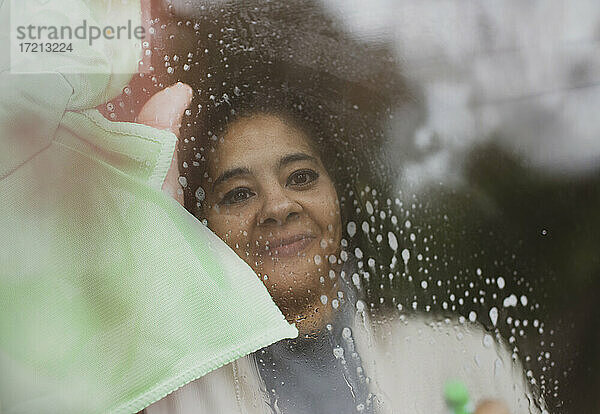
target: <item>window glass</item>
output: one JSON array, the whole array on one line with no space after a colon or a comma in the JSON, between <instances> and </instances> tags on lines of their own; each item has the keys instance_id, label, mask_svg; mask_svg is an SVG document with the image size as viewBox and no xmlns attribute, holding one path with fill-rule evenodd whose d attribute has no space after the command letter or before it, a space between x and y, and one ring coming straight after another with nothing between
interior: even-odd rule
<instances>
[{"instance_id":1,"label":"window glass","mask_svg":"<svg viewBox=\"0 0 600 414\"><path fill-rule=\"evenodd\" d=\"M273 413L372 412L433 412L447 405L454 387L466 386L474 406L489 398L502 401L511 413L550 413L593 412L600 403L594 392L599 382L597 344L599 265L600 140L596 113L599 99L597 47L600 7L593 1L524 3L507 0L491 3L455 1L277 1L214 2L173 0L154 24L162 42L153 51L153 72L134 79L130 87L152 92L180 80L194 88L194 100L186 115L179 144L180 178L188 210L206 224L254 269L290 322L296 323L302 335L294 340L282 341L250 355L251 370L264 402ZM141 102L130 102L126 92L108 111L134 112Z\"/></svg>"}]
</instances>

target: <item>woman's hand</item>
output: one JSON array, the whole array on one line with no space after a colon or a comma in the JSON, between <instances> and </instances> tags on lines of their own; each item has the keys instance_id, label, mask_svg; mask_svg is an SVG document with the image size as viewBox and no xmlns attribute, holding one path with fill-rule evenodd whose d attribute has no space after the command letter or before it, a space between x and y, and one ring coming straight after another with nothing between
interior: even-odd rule
<instances>
[{"instance_id":1,"label":"woman's hand","mask_svg":"<svg viewBox=\"0 0 600 414\"><path fill-rule=\"evenodd\" d=\"M474 414L511 414L506 406L506 405L496 400L485 400L480 402L477 407Z\"/></svg>"},{"instance_id":2,"label":"woman's hand","mask_svg":"<svg viewBox=\"0 0 600 414\"><path fill-rule=\"evenodd\" d=\"M183 115L186 109L190 104L192 97L192 90L190 86L182 83L178 83L157 93L144 105L136 119L137 123L147 125L159 129L172 131L179 139L179 132ZM177 156L177 148L175 148L171 164L162 187L162 191L166 193L183 205L183 192L179 183L179 172Z\"/></svg>"}]
</instances>

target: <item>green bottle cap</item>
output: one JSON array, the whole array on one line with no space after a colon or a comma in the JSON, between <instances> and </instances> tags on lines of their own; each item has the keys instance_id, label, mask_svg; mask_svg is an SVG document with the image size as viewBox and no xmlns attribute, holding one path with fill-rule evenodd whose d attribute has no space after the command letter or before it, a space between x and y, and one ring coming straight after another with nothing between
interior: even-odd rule
<instances>
[{"instance_id":1,"label":"green bottle cap","mask_svg":"<svg viewBox=\"0 0 600 414\"><path fill-rule=\"evenodd\" d=\"M470 412L468 411L469 397L468 390L463 382L457 380L448 381L445 385L444 392L445 399L448 405L454 412L454 414L467 414Z\"/></svg>"}]
</instances>

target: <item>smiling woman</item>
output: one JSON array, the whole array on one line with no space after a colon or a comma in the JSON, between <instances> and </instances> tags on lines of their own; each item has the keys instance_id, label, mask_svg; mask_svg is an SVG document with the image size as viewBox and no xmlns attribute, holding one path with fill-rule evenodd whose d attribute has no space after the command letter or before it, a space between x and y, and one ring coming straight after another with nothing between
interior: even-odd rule
<instances>
[{"instance_id":1,"label":"smiling woman","mask_svg":"<svg viewBox=\"0 0 600 414\"><path fill-rule=\"evenodd\" d=\"M363 214L372 214L370 203L363 209L358 201L364 164L359 160L375 160L374 143L369 143L371 151L357 152L361 143L351 139L382 127L369 123L368 113L354 116L354 122L342 123L348 117L335 112L335 107L318 102L315 90L324 87L313 73L291 78L292 69L280 72L282 65L252 63L252 69L261 73L261 77L245 79L245 93L237 93L211 86L208 91L227 97L222 103L204 108L188 126L182 154L188 208L248 263L261 279L288 320L295 323L302 335L297 339L281 341L261 350L214 375L230 372L241 396L258 395L254 398L240 397L240 405L254 407L248 411L259 413L274 411L289 414L306 414L329 412L391 413L399 408L418 407L427 413L443 410L442 392L445 381L457 377L464 379L476 399L495 398L509 403L514 413L538 412L529 408L529 395L519 364L512 365L507 351L475 326L459 326L418 315L411 320L397 319L393 309L368 312L367 305L378 291L370 287L383 278L374 273L372 282L362 260L363 250L369 254L368 267L373 268L373 256L381 260L365 232L361 235L350 223L369 223ZM216 81L235 89L238 83L225 75ZM212 387L213 379L205 377L190 387ZM490 413L491 403L484 403L481 413ZM355 156L356 164L339 162ZM300 88L311 91L311 103ZM150 414L161 408L160 404L149 408ZM196 89L206 89L202 82L196 82ZM227 398L227 388L221 388L223 398ZM176 394L168 398L177 400L183 396ZM373 187L378 183L372 178L368 181Z\"/></svg>"},{"instance_id":2,"label":"smiling woman","mask_svg":"<svg viewBox=\"0 0 600 414\"><path fill-rule=\"evenodd\" d=\"M202 180L203 187L209 189L199 214L207 219L209 227L232 247L261 276L275 300L289 320L304 328L315 327L315 317L326 314L321 308L331 308L321 303L321 295L330 294L335 287L332 279L328 277L330 262L336 263L341 241L341 221L339 203L333 182L306 134L289 121L273 115L264 113L244 117L233 121L224 133L223 139L215 141L210 148L211 155L208 164L208 176ZM217 177L213 182L210 177Z\"/></svg>"},{"instance_id":3,"label":"smiling woman","mask_svg":"<svg viewBox=\"0 0 600 414\"><path fill-rule=\"evenodd\" d=\"M394 111L410 102L403 81L385 51L354 43L336 31L323 28L324 16L308 23L312 30L295 32L296 19L275 36L270 20L253 14L257 9L275 19L295 16L288 3L273 3L263 9L243 6L209 11L201 19L177 24L177 32L190 30L190 38L172 36L182 44L172 46L177 52L160 56L169 84L178 79L191 85L196 93L182 131L179 154L186 207L232 248L255 271L288 320L295 323L301 334L297 339L281 341L197 380L147 409L149 414L191 412L202 406L213 412L308 414L328 412L347 413L442 412L446 407L443 392L446 381L457 378L465 383L475 403L491 398L504 403L486 403L477 413L491 413L490 407L508 405L513 414L539 413L518 361L514 363L500 336L496 340L475 323L458 322L453 315L405 311L407 300L415 304L413 274L408 265L415 236L405 213L398 198L391 196L391 182L397 177L394 169L382 159L381 149L389 122L394 121ZM314 44L339 46L319 51L312 44L294 45L294 40L317 34ZM313 19L319 12L312 2L298 2L303 12ZM236 407L225 407L234 398Z\"/></svg>"},{"instance_id":4,"label":"smiling woman","mask_svg":"<svg viewBox=\"0 0 600 414\"><path fill-rule=\"evenodd\" d=\"M176 75L196 90L190 113L183 125L180 153L186 207L201 219L236 251L259 275L286 316L308 332L317 329L331 310L331 301L337 297L339 283L332 275L339 272L349 252L360 246L368 252L373 235L363 233L347 235L350 223L361 223L369 219L369 211L360 208L363 183L375 185L382 196L388 191L395 176L381 155L381 144L393 101L405 100L401 78L394 75L393 69L379 77L387 87L383 89L311 68L299 67L281 59L271 59L265 55L275 49L250 49L241 53L231 50L224 57L219 51L224 40L214 35L219 29L208 19L197 24L190 38L180 36L182 52L176 55L189 57L169 62L169 68L186 67ZM197 44L195 51L186 53L188 42ZM373 296L380 291L374 283ZM373 62L378 54L373 52Z\"/></svg>"}]
</instances>

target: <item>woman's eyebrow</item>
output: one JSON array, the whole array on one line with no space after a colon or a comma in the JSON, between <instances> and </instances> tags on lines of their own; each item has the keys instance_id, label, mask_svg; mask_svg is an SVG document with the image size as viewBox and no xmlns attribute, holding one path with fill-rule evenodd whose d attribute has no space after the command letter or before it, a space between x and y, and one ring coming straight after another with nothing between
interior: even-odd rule
<instances>
[{"instance_id":1,"label":"woman's eyebrow","mask_svg":"<svg viewBox=\"0 0 600 414\"><path fill-rule=\"evenodd\" d=\"M214 182L212 186L213 190L219 184L225 181L238 176L246 175L250 175L250 170L245 167L238 167L227 170L218 176L218 177Z\"/></svg>"},{"instance_id":2,"label":"woman's eyebrow","mask_svg":"<svg viewBox=\"0 0 600 414\"><path fill-rule=\"evenodd\" d=\"M293 162L300 161L308 160L309 161L317 162L317 159L315 157L305 153L300 152L296 153L289 154L281 158L278 163L278 168L281 168Z\"/></svg>"}]
</instances>

